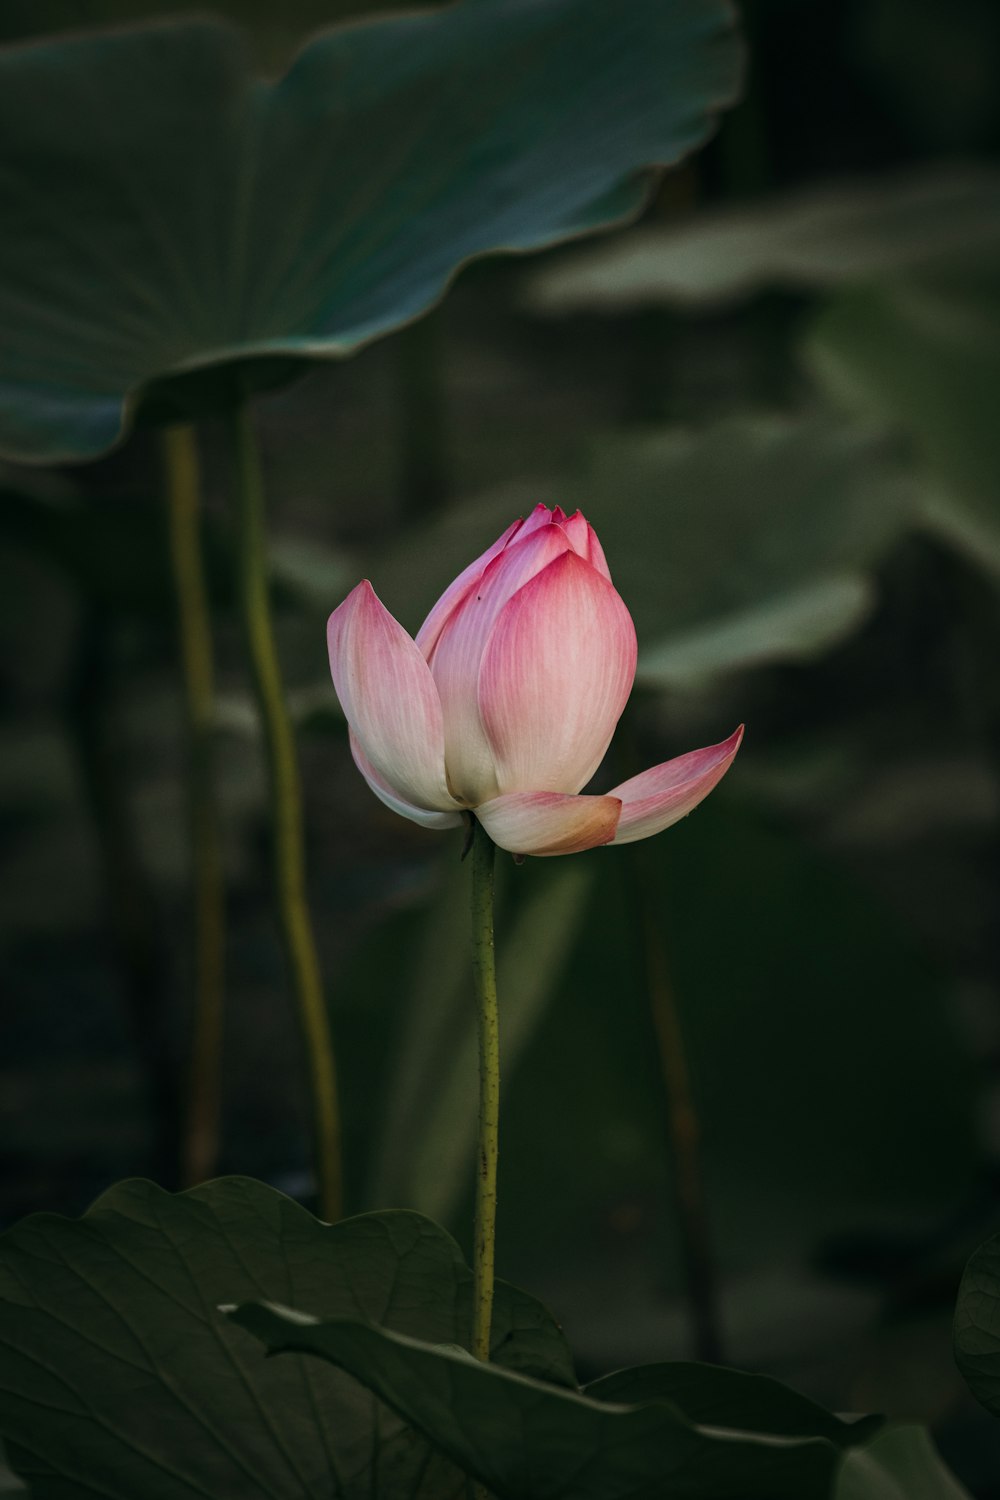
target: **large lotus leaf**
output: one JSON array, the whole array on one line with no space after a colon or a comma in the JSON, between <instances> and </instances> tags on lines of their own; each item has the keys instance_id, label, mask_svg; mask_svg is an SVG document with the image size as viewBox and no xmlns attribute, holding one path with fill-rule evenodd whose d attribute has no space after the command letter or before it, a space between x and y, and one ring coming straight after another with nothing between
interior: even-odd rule
<instances>
[{"instance_id":1,"label":"large lotus leaf","mask_svg":"<svg viewBox=\"0 0 1000 1500\"><path fill-rule=\"evenodd\" d=\"M383 0L287 0L279 7L267 0L213 0L212 12L231 19L246 27L255 58L270 68L283 66L296 48L310 32L343 19L386 9ZM162 0L5 0L0 15L0 42L22 40L55 33L113 25L117 26L162 17L168 8L171 15L206 13L202 0L170 0L169 8ZM422 0L403 0L392 9L416 9Z\"/></svg>"},{"instance_id":2,"label":"large lotus leaf","mask_svg":"<svg viewBox=\"0 0 1000 1500\"><path fill-rule=\"evenodd\" d=\"M941 483L940 492L929 499L925 512L927 523L995 572L1000 572L1000 428L996 415L1000 388L1000 282L993 268L960 276L928 273L844 292L819 317L806 349L811 364L833 395L850 408L897 424Z\"/></svg>"},{"instance_id":3,"label":"large lotus leaf","mask_svg":"<svg viewBox=\"0 0 1000 1500\"><path fill-rule=\"evenodd\" d=\"M838 1450L823 1437L786 1438L697 1426L670 1402L608 1403L482 1364L460 1350L438 1347L347 1320L320 1321L285 1308L250 1303L235 1310L234 1319L265 1342L271 1351L307 1351L354 1373L461 1466L487 1484L498 1500L661 1500L665 1492L677 1500L827 1500Z\"/></svg>"},{"instance_id":4,"label":"large lotus leaf","mask_svg":"<svg viewBox=\"0 0 1000 1500\"><path fill-rule=\"evenodd\" d=\"M625 21L616 0L466 0L445 9L339 27L317 37L274 84L251 77L241 34L221 22L178 22L7 49L0 57L0 165L6 213L0 256L0 450L29 461L96 456L117 442L140 404L161 416L229 401L237 380L284 380L307 359L344 355L426 310L463 261L491 250L528 250L620 219L642 206L652 165L673 162L706 139L714 113L735 95L740 53L727 0L633 0Z\"/></svg>"},{"instance_id":5,"label":"large lotus leaf","mask_svg":"<svg viewBox=\"0 0 1000 1500\"><path fill-rule=\"evenodd\" d=\"M1000 1416L1000 1234L988 1240L973 1253L966 1267L959 1290L955 1314L954 1335L956 1362L977 1399L996 1416Z\"/></svg>"},{"instance_id":6,"label":"large lotus leaf","mask_svg":"<svg viewBox=\"0 0 1000 1500\"><path fill-rule=\"evenodd\" d=\"M494 535L538 498L582 508L601 536L617 586L635 619L639 642L639 679L655 686L689 686L748 665L808 657L838 641L858 624L871 606L870 570L913 517L916 486L902 480L888 460L882 439L871 430L824 417L740 416L692 429L621 434L594 443L587 468L562 484L489 496L406 536L386 556L372 561L370 577L389 608L414 629L441 589Z\"/></svg>"},{"instance_id":7,"label":"large lotus leaf","mask_svg":"<svg viewBox=\"0 0 1000 1500\"><path fill-rule=\"evenodd\" d=\"M439 1347L347 1320L324 1321L281 1307L253 1304L234 1309L233 1318L277 1352L308 1352L352 1372L452 1458L486 1484L498 1500L664 1500L832 1500L903 1500L962 1500L964 1492L943 1468L920 1429L875 1434L876 1454L863 1445L873 1424L842 1422L776 1384L731 1371L685 1366L628 1371L581 1394L480 1364L463 1351ZM685 1387L691 1381L694 1408L716 1408L720 1421L687 1413ZM747 1426L741 1423L741 1392L751 1416ZM635 1403L620 1398L630 1387L638 1394ZM912 1491L899 1488L908 1478L916 1482Z\"/></svg>"},{"instance_id":8,"label":"large lotus leaf","mask_svg":"<svg viewBox=\"0 0 1000 1500\"><path fill-rule=\"evenodd\" d=\"M679 224L643 228L620 240L578 254L537 274L529 284L528 302L542 312L559 313L580 310L621 313L652 305L715 309L775 286L824 289L903 270L947 256L962 256L1000 246L1000 173L985 168L955 167L809 189L755 206L738 206L706 213Z\"/></svg>"},{"instance_id":9,"label":"large lotus leaf","mask_svg":"<svg viewBox=\"0 0 1000 1500\"><path fill-rule=\"evenodd\" d=\"M78 1221L42 1214L22 1221L0 1240L0 1427L12 1462L40 1500L100 1495L118 1500L245 1497L340 1496L357 1500L464 1500L464 1483L455 1470L356 1382L311 1362L264 1361L257 1346L217 1314L218 1304L262 1295L322 1308L327 1316L374 1320L403 1334L452 1343L468 1342L471 1275L452 1240L429 1221L407 1212L370 1214L327 1227L284 1196L250 1179L233 1178L175 1196L142 1181L119 1184ZM539 1303L501 1286L493 1344L495 1359L550 1381L573 1382L563 1338Z\"/></svg>"}]
</instances>

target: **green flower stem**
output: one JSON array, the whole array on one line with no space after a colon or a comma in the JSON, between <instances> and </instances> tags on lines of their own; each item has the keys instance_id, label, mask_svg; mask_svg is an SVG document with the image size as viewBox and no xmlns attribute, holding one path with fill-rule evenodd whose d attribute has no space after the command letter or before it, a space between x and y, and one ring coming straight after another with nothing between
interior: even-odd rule
<instances>
[{"instance_id":1,"label":"green flower stem","mask_svg":"<svg viewBox=\"0 0 1000 1500\"><path fill-rule=\"evenodd\" d=\"M274 845L274 871L279 921L306 1051L311 1084L319 1203L322 1216L332 1222L341 1217L343 1199L339 1102L335 1061L317 952L307 903L301 783L293 733L286 705L270 607L262 477L254 431L246 404L241 402L229 419L236 481L239 530L237 547L241 600L253 678L266 746Z\"/></svg>"},{"instance_id":2,"label":"green flower stem","mask_svg":"<svg viewBox=\"0 0 1000 1500\"><path fill-rule=\"evenodd\" d=\"M212 758L214 707L211 626L200 534L200 476L195 435L189 424L165 428L162 442L169 526L170 551L176 597L187 739L188 769L187 785L194 901L194 1011L186 1106L181 1145L181 1175L185 1186L203 1181L215 1174L219 1144L224 1002L225 899Z\"/></svg>"},{"instance_id":3,"label":"green flower stem","mask_svg":"<svg viewBox=\"0 0 1000 1500\"><path fill-rule=\"evenodd\" d=\"M477 1005L480 1085L474 1239L474 1286L472 1354L484 1361L489 1359L494 1285L495 1242L500 1083L499 1017L498 1012L494 938L494 868L495 846L479 822L474 823L472 845L472 933L474 981Z\"/></svg>"}]
</instances>

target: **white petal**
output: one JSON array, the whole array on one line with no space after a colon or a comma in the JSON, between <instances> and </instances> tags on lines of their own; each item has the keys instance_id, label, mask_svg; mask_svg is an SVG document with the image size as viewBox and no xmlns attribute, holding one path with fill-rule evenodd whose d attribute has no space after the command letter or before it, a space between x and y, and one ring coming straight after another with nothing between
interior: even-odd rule
<instances>
[{"instance_id":1,"label":"white petal","mask_svg":"<svg viewBox=\"0 0 1000 1500\"><path fill-rule=\"evenodd\" d=\"M462 824L461 812L441 812L424 810L408 802L397 794L379 774L365 755L352 730L349 737L351 750L355 763L374 794L382 803L398 814L422 826L433 829L444 829Z\"/></svg>"},{"instance_id":2,"label":"white petal","mask_svg":"<svg viewBox=\"0 0 1000 1500\"><path fill-rule=\"evenodd\" d=\"M478 807L474 813L497 846L516 854L546 856L573 853L612 842L622 804L615 796L583 796L544 792L522 792L500 796Z\"/></svg>"}]
</instances>

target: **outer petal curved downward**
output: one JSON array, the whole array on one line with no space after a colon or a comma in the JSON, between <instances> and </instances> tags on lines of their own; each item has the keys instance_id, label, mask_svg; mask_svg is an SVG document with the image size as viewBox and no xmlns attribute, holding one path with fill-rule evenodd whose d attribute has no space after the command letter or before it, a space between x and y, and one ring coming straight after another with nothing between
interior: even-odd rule
<instances>
[{"instance_id":1,"label":"outer petal curved downward","mask_svg":"<svg viewBox=\"0 0 1000 1500\"><path fill-rule=\"evenodd\" d=\"M495 760L500 792L541 791L579 792L600 764L632 687L637 655L635 630L628 611L610 582L570 549L528 582L504 607L491 634L482 663L478 696L484 729Z\"/></svg>"},{"instance_id":2,"label":"outer petal curved downward","mask_svg":"<svg viewBox=\"0 0 1000 1500\"><path fill-rule=\"evenodd\" d=\"M687 753L644 772L613 789L610 795L622 799L622 809L614 844L624 844L656 834L683 818L709 794L729 769L742 741L744 730L742 724L731 737L720 744Z\"/></svg>"},{"instance_id":3,"label":"outer petal curved downward","mask_svg":"<svg viewBox=\"0 0 1000 1500\"><path fill-rule=\"evenodd\" d=\"M424 810L451 811L457 806L448 790L445 772L443 719L440 700L429 669L416 644L381 604L368 581L361 582L328 620L328 640L332 677L342 708L366 760L390 790L402 800Z\"/></svg>"},{"instance_id":4,"label":"outer petal curved downward","mask_svg":"<svg viewBox=\"0 0 1000 1500\"><path fill-rule=\"evenodd\" d=\"M500 789L492 752L482 722L478 699L478 687L482 660L491 634L502 611L516 593L555 558L569 550L569 542L561 526L546 523L533 528L525 538L517 537L490 563L442 627L436 647L428 660L441 700L444 717L445 753L449 783L456 796L473 805L495 796Z\"/></svg>"},{"instance_id":5,"label":"outer petal curved downward","mask_svg":"<svg viewBox=\"0 0 1000 1500\"><path fill-rule=\"evenodd\" d=\"M476 816L495 844L515 854L542 856L574 853L612 842L622 805L616 796L582 796L543 792L521 792L500 796L476 808Z\"/></svg>"},{"instance_id":6,"label":"outer petal curved downward","mask_svg":"<svg viewBox=\"0 0 1000 1500\"><path fill-rule=\"evenodd\" d=\"M429 811L415 806L396 794L367 758L352 729L349 735L350 747L355 763L371 790L379 800L393 811L422 826L434 829L443 829L462 824L461 812L447 812Z\"/></svg>"}]
</instances>

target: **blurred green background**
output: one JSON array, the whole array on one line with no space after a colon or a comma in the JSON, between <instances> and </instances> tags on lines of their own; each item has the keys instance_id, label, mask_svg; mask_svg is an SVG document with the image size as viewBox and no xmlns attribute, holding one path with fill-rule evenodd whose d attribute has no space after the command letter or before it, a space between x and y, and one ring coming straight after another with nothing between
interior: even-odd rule
<instances>
[{"instance_id":1,"label":"blurred green background","mask_svg":"<svg viewBox=\"0 0 1000 1500\"><path fill-rule=\"evenodd\" d=\"M474 264L431 316L342 363L325 363L256 407L266 459L280 636L305 771L311 891L344 1087L350 1208L413 1205L469 1240L474 1085L461 840L399 821L371 797L352 766L325 661L324 618L361 575L411 630L457 570L538 500L586 511L640 632L640 680L599 786L748 724L747 741L725 785L689 820L652 844L502 869L499 943L506 1060L500 1195L499 1273L541 1295L564 1323L585 1374L692 1350L651 988L671 986L691 1057L725 1360L777 1374L826 1403L931 1421L946 1457L980 1497L1000 1496L1000 1438L962 1388L950 1355L950 1316L964 1257L1000 1221L1000 127L1000 14L993 0L749 0L749 89L705 152L664 180L638 227L534 257ZM3 883L0 1219L46 1207L76 1213L113 1179L140 1173L177 1186L180 1099L190 1014L191 922L178 655L163 504L149 502L156 436L140 428L114 456L84 467L0 469L0 799ZM229 970L221 1170L253 1173L310 1201L304 1078L268 890L263 768L233 604L228 470L211 422L202 431L220 704L217 757L226 857ZM166 13L136 0L6 0L0 42ZM310 0L276 9L233 2L220 9L248 26L261 67L276 72L310 30L360 9Z\"/></svg>"}]
</instances>

